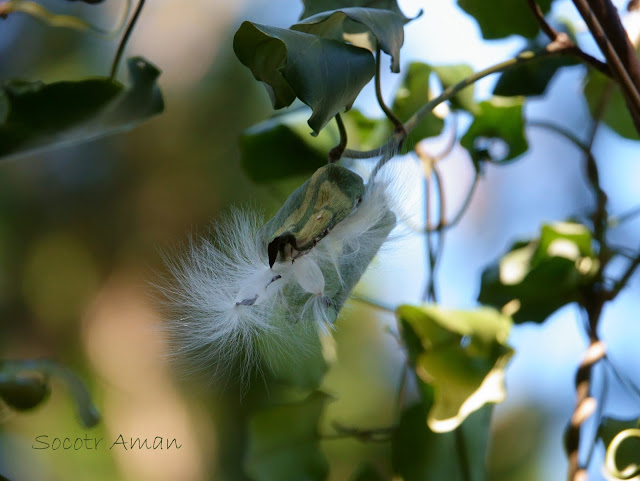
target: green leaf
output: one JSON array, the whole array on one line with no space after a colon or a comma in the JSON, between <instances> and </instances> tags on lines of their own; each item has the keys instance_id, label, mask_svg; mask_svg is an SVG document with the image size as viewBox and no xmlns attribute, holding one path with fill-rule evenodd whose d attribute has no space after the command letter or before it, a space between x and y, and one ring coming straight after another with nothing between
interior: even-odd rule
<instances>
[{"instance_id":1,"label":"green leaf","mask_svg":"<svg viewBox=\"0 0 640 481\"><path fill-rule=\"evenodd\" d=\"M400 72L400 50L404 41L404 25L413 19L408 18L398 12L373 8L347 7L315 14L292 26L291 29L341 41L347 41L359 47L365 48L371 51L375 51L378 43L383 51L392 57L391 71L396 73ZM420 10L419 16L423 13Z\"/></svg>"},{"instance_id":2,"label":"green leaf","mask_svg":"<svg viewBox=\"0 0 640 481\"><path fill-rule=\"evenodd\" d=\"M569 55L561 55L557 56L542 56L533 61L520 64L503 72L500 76L493 90L493 95L506 96L538 96L544 93L549 83L559 69L563 67L576 65L580 62L574 57ZM548 36L540 34L533 40L528 41L526 45L519 53L540 51L544 49L548 43ZM577 44L572 25L563 21L557 29L568 35L571 40Z\"/></svg>"},{"instance_id":3,"label":"green leaf","mask_svg":"<svg viewBox=\"0 0 640 481\"><path fill-rule=\"evenodd\" d=\"M4 84L0 90L0 156L5 158L35 150L75 144L113 133L129 130L148 118L163 110L163 99L156 82L160 72L156 67L139 57L128 59L131 86L126 89L118 82L105 77L78 81L65 81L46 84L39 82L13 81Z\"/></svg>"},{"instance_id":4,"label":"green leaf","mask_svg":"<svg viewBox=\"0 0 640 481\"><path fill-rule=\"evenodd\" d=\"M9 407L18 411L23 411L33 409L47 399L50 394L50 388L48 384L44 379L40 378L20 376L7 376L0 374L0 399L4 401Z\"/></svg>"},{"instance_id":5,"label":"green leaf","mask_svg":"<svg viewBox=\"0 0 640 481\"><path fill-rule=\"evenodd\" d=\"M431 98L431 90L429 84L429 79L433 71L432 67L423 63L415 62L410 64L403 79L402 83L397 91L392 107L392 111L397 115L400 120L404 122L410 117ZM442 130L444 123L442 119L431 113L423 119L409 135L404 144L410 146L414 145L422 139L438 135Z\"/></svg>"},{"instance_id":6,"label":"green leaf","mask_svg":"<svg viewBox=\"0 0 640 481\"><path fill-rule=\"evenodd\" d=\"M463 64L458 64L454 65L432 66L442 85L443 90L458 83L473 74L473 70L469 65ZM474 84L460 91L451 98L450 103L453 110L462 109L474 114L478 111L477 103L474 99Z\"/></svg>"},{"instance_id":7,"label":"green leaf","mask_svg":"<svg viewBox=\"0 0 640 481\"><path fill-rule=\"evenodd\" d=\"M404 338L409 334L408 343L415 347L415 338L420 340L420 351L414 352L415 360L413 366L419 379L433 387L434 399L427 420L430 429L436 432L446 432L456 429L466 417L486 404L502 402L506 395L503 384L504 370L514 352L506 343L512 322L510 318L490 308L483 307L472 311L450 311L431 306L420 306L402 305L395 312L400 321Z\"/></svg>"},{"instance_id":8,"label":"green leaf","mask_svg":"<svg viewBox=\"0 0 640 481\"><path fill-rule=\"evenodd\" d=\"M329 151L340 142L338 130L333 121L315 137L311 136L306 121L308 109L304 108L291 113L274 117L251 127L244 132L240 139L242 158L242 166L250 179L258 183L269 183L293 176L309 176L327 162ZM380 144L388 133L387 122L382 119L369 119L355 108L341 115L347 132L349 148L368 150Z\"/></svg>"},{"instance_id":9,"label":"green leaf","mask_svg":"<svg viewBox=\"0 0 640 481\"><path fill-rule=\"evenodd\" d=\"M620 135L626 138L637 140L640 138L634 124L623 96L619 87L608 77L597 70L591 69L586 77L587 80L584 87L584 95L589 107L591 114L594 118L599 116L604 123ZM605 109L600 116L601 105L604 100Z\"/></svg>"},{"instance_id":10,"label":"green leaf","mask_svg":"<svg viewBox=\"0 0 640 481\"><path fill-rule=\"evenodd\" d=\"M309 126L317 133L339 112L350 107L362 88L368 83L375 73L375 62L371 53L364 49L333 40L321 38L301 32L255 24L245 21L234 35L234 51L241 62L251 70L257 80L263 82L269 94L274 108L278 109L290 105L296 97L312 108L313 113L308 121Z\"/></svg>"},{"instance_id":11,"label":"green leaf","mask_svg":"<svg viewBox=\"0 0 640 481\"><path fill-rule=\"evenodd\" d=\"M616 471L624 473L637 471L640 464L640 432L625 439L614 452L609 451L610 446L614 438L619 434L627 430L629 434L640 428L640 419L636 419L622 420L604 416L598 429L598 438L602 440L607 451L607 457L611 457L611 461L615 462L615 471L608 466L611 475L615 477ZM622 479L630 479L634 476L627 476Z\"/></svg>"},{"instance_id":12,"label":"green leaf","mask_svg":"<svg viewBox=\"0 0 640 481\"><path fill-rule=\"evenodd\" d=\"M348 481L384 481L386 480L372 464L367 462L360 465L356 471Z\"/></svg>"},{"instance_id":13,"label":"green leaf","mask_svg":"<svg viewBox=\"0 0 640 481\"><path fill-rule=\"evenodd\" d=\"M348 7L363 7L389 10L402 15L402 12L397 4L397 0L301 0L304 6L304 10L299 19L304 19L318 13Z\"/></svg>"},{"instance_id":14,"label":"green leaf","mask_svg":"<svg viewBox=\"0 0 640 481\"><path fill-rule=\"evenodd\" d=\"M458 0L458 4L462 9L475 18L481 30L484 39L494 39L503 38L515 34L530 38L534 38L539 31L539 26L532 13L522 2L515 2L511 0L495 0L491 1L481 0ZM538 4L544 13L549 12L552 0L537 0Z\"/></svg>"},{"instance_id":15,"label":"green leaf","mask_svg":"<svg viewBox=\"0 0 640 481\"><path fill-rule=\"evenodd\" d=\"M593 252L591 234L585 226L570 222L560 222L544 225L539 238L524 242L516 242L505 255L495 264L486 268L482 275L481 288L478 301L498 307L506 306L517 324L528 321L541 323L560 307L580 299L582 286L590 282L596 274L599 268L597 258Z\"/></svg>"},{"instance_id":16,"label":"green leaf","mask_svg":"<svg viewBox=\"0 0 640 481\"><path fill-rule=\"evenodd\" d=\"M392 439L392 464L394 471L405 481L443 480L452 481L486 481L487 477L485 462L492 406L486 406L471 414L456 431L435 434L425 423L428 408L422 404L417 404L403 411L400 421ZM461 460L462 454L467 458L468 477L462 471L464 464Z\"/></svg>"},{"instance_id":17,"label":"green leaf","mask_svg":"<svg viewBox=\"0 0 640 481\"><path fill-rule=\"evenodd\" d=\"M318 422L329 396L321 392L314 392L302 401L268 407L255 412L249 422L249 436L248 447L244 463L245 470L248 476L257 481L298 481L302 480L319 481L326 479L329 469L328 463L319 449L318 432Z\"/></svg>"},{"instance_id":18,"label":"green leaf","mask_svg":"<svg viewBox=\"0 0 640 481\"><path fill-rule=\"evenodd\" d=\"M524 134L524 123L522 110L523 98L519 97L508 98L504 97L494 97L492 100L480 102L473 122L461 140L461 145L469 150L473 161L478 167L481 162L489 160L496 162L502 162L514 159L528 150L528 144Z\"/></svg>"}]
</instances>

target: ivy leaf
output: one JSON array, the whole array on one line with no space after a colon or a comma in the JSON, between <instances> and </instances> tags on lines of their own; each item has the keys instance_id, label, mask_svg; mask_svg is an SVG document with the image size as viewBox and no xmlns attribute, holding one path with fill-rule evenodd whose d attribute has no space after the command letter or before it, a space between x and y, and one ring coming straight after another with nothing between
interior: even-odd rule
<instances>
[{"instance_id":1,"label":"ivy leaf","mask_svg":"<svg viewBox=\"0 0 640 481\"><path fill-rule=\"evenodd\" d=\"M300 19L304 19L318 13L348 7L363 7L389 10L402 15L402 12L397 4L397 0L302 0L304 7L303 13L301 15Z\"/></svg>"},{"instance_id":2,"label":"ivy leaf","mask_svg":"<svg viewBox=\"0 0 640 481\"><path fill-rule=\"evenodd\" d=\"M522 110L523 98L519 97L508 98L504 97L494 97L493 99L479 103L473 122L461 140L461 145L469 150L471 157L477 167L484 161L504 162L515 158L528 150L528 144L524 134L524 123Z\"/></svg>"},{"instance_id":3,"label":"ivy leaf","mask_svg":"<svg viewBox=\"0 0 640 481\"><path fill-rule=\"evenodd\" d=\"M570 222L560 222L552 224L543 225L539 238L524 242L517 242L510 249L497 263L484 269L478 302L492 305L499 308L508 304L516 323L520 323L528 321L541 323L560 307L580 299L581 287L592 280L599 268L597 258L593 252L591 234L585 226Z\"/></svg>"},{"instance_id":4,"label":"ivy leaf","mask_svg":"<svg viewBox=\"0 0 640 481\"><path fill-rule=\"evenodd\" d=\"M350 107L360 91L375 74L375 62L371 53L367 50L333 40L321 38L311 34L273 27L255 24L245 21L234 35L234 51L241 62L251 70L255 78L265 84L275 110L290 105L296 97L312 108L313 113L307 122L316 134L339 112Z\"/></svg>"},{"instance_id":5,"label":"ivy leaf","mask_svg":"<svg viewBox=\"0 0 640 481\"><path fill-rule=\"evenodd\" d=\"M506 395L503 384L504 370L514 351L505 343L513 320L493 309L484 307L473 311L449 311L437 307L402 305L395 312L400 321L404 339L410 331L408 342L415 346L415 339L420 339L420 349L416 354L413 366L419 379L433 387L434 391L433 405L428 414L427 423L433 432L445 432L454 430L472 413L488 403L501 403Z\"/></svg>"},{"instance_id":6,"label":"ivy leaf","mask_svg":"<svg viewBox=\"0 0 640 481\"><path fill-rule=\"evenodd\" d=\"M433 71L432 67L426 64L418 62L410 63L402 82L396 93L394 101L392 105L392 110L400 120L404 122L414 114L425 102L431 98L431 90L429 84L429 79ZM444 125L443 120L431 113L423 119L409 135L405 143L406 147L414 145L422 139L438 135L441 131Z\"/></svg>"},{"instance_id":7,"label":"ivy leaf","mask_svg":"<svg viewBox=\"0 0 640 481\"><path fill-rule=\"evenodd\" d=\"M306 121L309 109L304 109L274 117L249 128L240 136L241 157L242 166L250 179L258 183L269 183L289 177L300 176L309 176L327 162L329 151L340 142L338 130L333 121L315 137L311 136ZM353 109L341 115L347 132L349 147L366 150L377 146L385 139L388 132L385 119L370 119L357 110Z\"/></svg>"},{"instance_id":8,"label":"ivy leaf","mask_svg":"<svg viewBox=\"0 0 640 481\"><path fill-rule=\"evenodd\" d=\"M510 0L496 0L489 2L485 0L458 0L458 5L466 12L474 17L480 28L484 39L499 39L515 34L530 38L535 37L539 31L539 26L530 10L521 3ZM549 12L552 0L537 0L538 4L544 13Z\"/></svg>"},{"instance_id":9,"label":"ivy leaf","mask_svg":"<svg viewBox=\"0 0 640 481\"><path fill-rule=\"evenodd\" d=\"M373 8L348 7L315 14L292 26L291 29L341 41L346 41L374 52L379 44L380 49L392 57L391 71L397 74L400 70L400 50L404 41L404 25L412 20L398 12ZM421 15L421 10L414 19Z\"/></svg>"},{"instance_id":10,"label":"ivy leaf","mask_svg":"<svg viewBox=\"0 0 640 481\"><path fill-rule=\"evenodd\" d=\"M325 458L319 449L318 432L318 421L326 403L331 397L321 392L314 392L302 401L272 406L257 411L249 420L249 436L248 447L244 463L245 470L248 476L257 481L297 481L301 480L322 481L328 476L329 467Z\"/></svg>"},{"instance_id":11,"label":"ivy leaf","mask_svg":"<svg viewBox=\"0 0 640 481\"><path fill-rule=\"evenodd\" d=\"M18 411L24 411L32 409L39 405L49 397L51 391L49 385L44 379L40 378L20 376L7 376L0 374L0 399L6 403L11 408Z\"/></svg>"},{"instance_id":12,"label":"ivy leaf","mask_svg":"<svg viewBox=\"0 0 640 481\"><path fill-rule=\"evenodd\" d=\"M435 66L432 68L440 80L443 89L447 89L473 74L473 70L469 65L463 64ZM450 103L452 108L465 110L471 113L476 113L478 109L476 101L474 99L474 84L460 91L451 98Z\"/></svg>"},{"instance_id":13,"label":"ivy leaf","mask_svg":"<svg viewBox=\"0 0 640 481\"><path fill-rule=\"evenodd\" d=\"M637 471L640 464L640 437L636 436L630 436L622 442L614 454L609 452L609 448L614 438L621 432L632 429L637 431L640 427L640 419L634 419L624 420L607 417L603 417L597 433L598 438L602 440L607 451L607 457L611 456L618 471L627 472ZM629 476L622 479L630 479L634 476ZM615 478L615 472L610 474Z\"/></svg>"},{"instance_id":14,"label":"ivy leaf","mask_svg":"<svg viewBox=\"0 0 640 481\"><path fill-rule=\"evenodd\" d=\"M597 70L591 69L586 77L586 81L583 92L592 116L595 117L599 115L602 121L610 128L623 137L635 140L640 138L627 107L624 97L619 87L608 77ZM606 103L604 112L600 115L601 103L606 96Z\"/></svg>"},{"instance_id":15,"label":"ivy leaf","mask_svg":"<svg viewBox=\"0 0 640 481\"><path fill-rule=\"evenodd\" d=\"M163 98L156 81L160 73L156 67L139 57L128 59L129 74L132 84L127 90L117 81L106 78L98 78L79 81L64 81L47 84L41 82L11 81L0 87L0 156L5 158L35 150L75 144L113 133L129 130L148 118L163 111Z\"/></svg>"},{"instance_id":16,"label":"ivy leaf","mask_svg":"<svg viewBox=\"0 0 640 481\"><path fill-rule=\"evenodd\" d=\"M425 423L428 407L423 404L417 404L403 411L399 424L392 437L392 464L394 471L405 481L443 480L452 481L486 481L487 477L485 462L492 406L486 406L471 414L458 428L459 432L434 433ZM467 455L467 475L461 470L465 469L459 459L460 443L464 443L464 449Z\"/></svg>"}]
</instances>

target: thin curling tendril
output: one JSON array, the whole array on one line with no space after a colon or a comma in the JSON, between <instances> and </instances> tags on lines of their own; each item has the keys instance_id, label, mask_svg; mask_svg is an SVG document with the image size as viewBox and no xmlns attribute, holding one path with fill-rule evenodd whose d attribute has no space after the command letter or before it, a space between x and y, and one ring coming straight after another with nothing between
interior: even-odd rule
<instances>
[{"instance_id":1,"label":"thin curling tendril","mask_svg":"<svg viewBox=\"0 0 640 481\"><path fill-rule=\"evenodd\" d=\"M635 428L633 429L627 429L617 434L612 440L606 452L605 465L610 475L619 480L630 480L640 475L640 466L633 464L625 467L620 471L616 462L616 455L618 450L624 441L631 438L636 438L640 440L640 429Z\"/></svg>"},{"instance_id":2,"label":"thin curling tendril","mask_svg":"<svg viewBox=\"0 0 640 481\"><path fill-rule=\"evenodd\" d=\"M41 5L35 2L28 0L9 0L0 4L0 16L5 17L10 14L19 12L27 14L38 19L48 25L54 27L66 28L89 33L99 37L110 39L119 35L123 29L131 10L131 0L126 0L126 5L120 19L115 26L109 29L105 29L92 24L78 17L71 15L56 14L49 11Z\"/></svg>"}]
</instances>

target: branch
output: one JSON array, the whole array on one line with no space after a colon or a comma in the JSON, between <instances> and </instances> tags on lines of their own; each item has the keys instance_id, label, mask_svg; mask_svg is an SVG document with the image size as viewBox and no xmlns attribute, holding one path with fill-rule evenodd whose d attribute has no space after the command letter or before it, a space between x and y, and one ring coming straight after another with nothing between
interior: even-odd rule
<instances>
[{"instance_id":1,"label":"branch","mask_svg":"<svg viewBox=\"0 0 640 481\"><path fill-rule=\"evenodd\" d=\"M562 55L567 54L571 49L567 47L556 46L552 48L548 47L537 51L525 51L513 58L494 65L471 75L458 83L447 88L438 96L426 103L403 124L406 133L410 133L436 106L445 101L449 100L459 92L479 80L492 74L504 71L540 58ZM343 156L350 158L367 159L397 151L404 140L404 133L396 132L386 143L375 149L364 151L345 149Z\"/></svg>"},{"instance_id":2,"label":"branch","mask_svg":"<svg viewBox=\"0 0 640 481\"><path fill-rule=\"evenodd\" d=\"M583 18L600 49L606 59L614 78L620 86L636 129L640 134L640 63L637 58L634 47L631 43L614 6L609 0L573 0L574 4Z\"/></svg>"}]
</instances>

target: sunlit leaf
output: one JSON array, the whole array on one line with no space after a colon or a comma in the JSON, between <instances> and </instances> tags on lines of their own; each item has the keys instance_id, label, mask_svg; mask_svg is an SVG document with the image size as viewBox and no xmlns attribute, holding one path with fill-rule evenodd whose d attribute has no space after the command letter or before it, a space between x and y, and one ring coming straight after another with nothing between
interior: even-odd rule
<instances>
[{"instance_id":1,"label":"sunlit leaf","mask_svg":"<svg viewBox=\"0 0 640 481\"><path fill-rule=\"evenodd\" d=\"M432 430L438 432L450 431L458 427L466 417L486 404L503 402L506 394L503 383L505 367L514 352L506 343L512 322L510 318L490 308L483 307L472 311L451 311L432 306L418 306L402 305L395 311L401 323L404 338L410 331L409 340L414 345L416 338L420 340L420 349L416 354L413 366L418 377L434 389L433 405L429 411L427 422Z\"/></svg>"},{"instance_id":2,"label":"sunlit leaf","mask_svg":"<svg viewBox=\"0 0 640 481\"><path fill-rule=\"evenodd\" d=\"M501 162L511 160L526 152L528 144L524 134L523 101L522 97L495 97L490 100L479 103L473 122L461 140L461 145L468 149L474 162L478 165L484 161L490 160L496 162Z\"/></svg>"},{"instance_id":3,"label":"sunlit leaf","mask_svg":"<svg viewBox=\"0 0 640 481\"><path fill-rule=\"evenodd\" d=\"M607 417L604 416L598 429L598 438L603 442L607 452L607 466L610 475L617 479L615 474L629 474L619 479L628 479L635 478L631 473L640 471L640 419L636 418L624 420ZM613 453L612 450L612 442L616 436L624 432L625 438Z\"/></svg>"},{"instance_id":4,"label":"sunlit leaf","mask_svg":"<svg viewBox=\"0 0 640 481\"><path fill-rule=\"evenodd\" d=\"M414 62L409 65L402 82L398 89L392 106L392 110L400 120L404 122L429 100L431 96L431 90L429 84L429 79L433 71L432 67L424 63ZM423 119L409 135L405 142L407 146L411 146L425 138L435 136L440 134L444 124L443 120L430 113Z\"/></svg>"},{"instance_id":5,"label":"sunlit leaf","mask_svg":"<svg viewBox=\"0 0 640 481\"><path fill-rule=\"evenodd\" d=\"M597 70L591 69L586 77L587 80L584 87L584 95L590 110L592 116L600 118L606 125L622 136L629 139L638 140L640 137L635 127L626 103L620 89L615 82Z\"/></svg>"},{"instance_id":6,"label":"sunlit leaf","mask_svg":"<svg viewBox=\"0 0 640 481\"><path fill-rule=\"evenodd\" d=\"M339 134L334 122L329 123L316 137L311 136L307 125L308 109L304 108L288 114L274 117L251 127L242 134L240 141L243 168L251 180L260 183L268 183L281 180L286 177L310 175L327 162L329 151L339 143ZM351 109L342 116L348 136L348 144L350 148L366 150L378 146L385 139L388 132L386 119L370 119L355 109Z\"/></svg>"},{"instance_id":7,"label":"sunlit leaf","mask_svg":"<svg viewBox=\"0 0 640 481\"><path fill-rule=\"evenodd\" d=\"M348 7L326 12L322 12L306 18L290 28L296 30L336 40L347 41L357 46L365 48L374 52L378 44L383 51L392 57L391 72L400 72L400 50L404 41L404 25L412 20L395 11L374 8Z\"/></svg>"},{"instance_id":8,"label":"sunlit leaf","mask_svg":"<svg viewBox=\"0 0 640 481\"><path fill-rule=\"evenodd\" d=\"M456 64L454 65L447 65L433 66L433 70L437 75L442 85L443 90L458 83L473 74L473 70L469 65L463 64ZM471 113L476 113L477 109L477 104L474 98L474 84L460 91L451 98L450 102L453 109L460 109L465 110Z\"/></svg>"},{"instance_id":9,"label":"sunlit leaf","mask_svg":"<svg viewBox=\"0 0 640 481\"><path fill-rule=\"evenodd\" d=\"M268 407L256 412L249 421L249 441L244 464L246 473L255 481L297 481L301 480L318 481L326 479L329 468L327 461L319 449L318 430L318 422L326 402L331 398L322 392L315 392L302 401Z\"/></svg>"},{"instance_id":10,"label":"sunlit leaf","mask_svg":"<svg viewBox=\"0 0 640 481\"><path fill-rule=\"evenodd\" d=\"M13 81L4 84L0 90L0 157L10 157L30 151L80 143L109 134L129 130L145 120L163 110L163 98L156 81L161 72L156 67L139 57L128 59L129 73L131 84L127 89L118 82L105 77L78 81L65 81L46 84L39 82Z\"/></svg>"},{"instance_id":11,"label":"sunlit leaf","mask_svg":"<svg viewBox=\"0 0 640 481\"><path fill-rule=\"evenodd\" d=\"M598 262L591 245L592 239L589 231L584 225L568 222L553 223L542 226L540 237L527 242L516 242L497 263L486 268L482 275L482 282L479 297L479 302L506 309L517 323L529 321L541 323L560 307L580 299L582 287L592 280L598 269Z\"/></svg>"},{"instance_id":12,"label":"sunlit leaf","mask_svg":"<svg viewBox=\"0 0 640 481\"><path fill-rule=\"evenodd\" d=\"M20 411L33 409L47 399L50 394L50 388L45 379L33 377L17 376L7 376L0 374L0 399L6 403L11 408Z\"/></svg>"},{"instance_id":13,"label":"sunlit leaf","mask_svg":"<svg viewBox=\"0 0 640 481\"><path fill-rule=\"evenodd\" d=\"M375 62L371 52L345 43L291 30L255 24L244 21L234 36L234 51L241 62L251 70L255 78L265 85L275 109L288 106L297 98L312 108L313 112L308 121L310 127L317 133L339 112L350 107L360 91L375 74Z\"/></svg>"},{"instance_id":14,"label":"sunlit leaf","mask_svg":"<svg viewBox=\"0 0 640 481\"><path fill-rule=\"evenodd\" d=\"M485 39L494 39L503 38L515 34L530 38L535 37L539 30L539 26L534 16L524 3L511 0L495 0L491 1L481 0L458 0L458 4L462 9L475 18ZM545 14L549 11L552 0L538 0L537 3Z\"/></svg>"},{"instance_id":15,"label":"sunlit leaf","mask_svg":"<svg viewBox=\"0 0 640 481\"><path fill-rule=\"evenodd\" d=\"M459 432L434 433L426 424L427 408L422 403L408 408L403 413L392 440L392 464L395 472L405 481L443 480L452 481L485 481L487 477L485 462L492 406L486 406L471 414L458 428ZM463 471L466 464L460 461L463 454L466 458L467 476Z\"/></svg>"}]
</instances>

